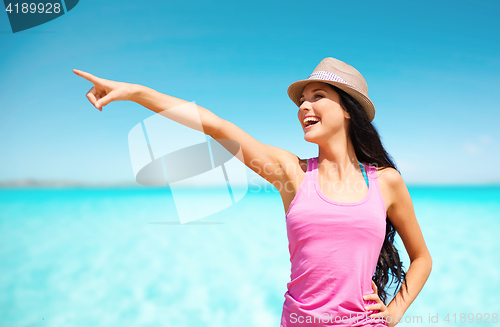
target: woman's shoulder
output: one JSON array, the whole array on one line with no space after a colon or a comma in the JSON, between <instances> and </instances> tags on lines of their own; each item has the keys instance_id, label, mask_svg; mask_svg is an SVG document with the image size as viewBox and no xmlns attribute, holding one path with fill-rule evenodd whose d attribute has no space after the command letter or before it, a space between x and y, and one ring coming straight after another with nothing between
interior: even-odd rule
<instances>
[{"instance_id":1,"label":"woman's shoulder","mask_svg":"<svg viewBox=\"0 0 500 327\"><path fill-rule=\"evenodd\" d=\"M379 187L382 193L383 193L383 197L387 200L386 207L392 204L393 201L398 198L398 195L402 190L407 189L405 183L400 173L395 168L389 167L376 167L377 176Z\"/></svg>"},{"instance_id":2,"label":"woman's shoulder","mask_svg":"<svg viewBox=\"0 0 500 327\"><path fill-rule=\"evenodd\" d=\"M401 175L398 170L392 167L381 167L375 166L377 175L377 179L381 182L392 188L399 186L400 186L402 182L404 185L404 182Z\"/></svg>"}]
</instances>

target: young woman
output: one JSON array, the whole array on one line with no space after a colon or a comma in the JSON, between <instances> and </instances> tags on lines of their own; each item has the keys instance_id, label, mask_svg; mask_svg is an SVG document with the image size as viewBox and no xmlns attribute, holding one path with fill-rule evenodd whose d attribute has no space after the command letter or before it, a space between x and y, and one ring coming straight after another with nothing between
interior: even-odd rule
<instances>
[{"instance_id":1,"label":"young woman","mask_svg":"<svg viewBox=\"0 0 500 327\"><path fill-rule=\"evenodd\" d=\"M292 83L288 89L289 96L298 107L298 119L304 131L304 140L318 145L318 157L302 159L283 149L261 143L236 126L202 107L197 106L199 117L177 117L171 118L194 129L196 119L201 120L201 131L215 139L230 139L240 143L244 164L278 188L284 204L291 263L291 279L287 286L280 327L299 326L395 326L423 287L431 271L432 261L415 215L410 195L400 173L382 145L378 132L371 123L375 113L374 105L368 97L367 85L362 75L350 65L333 58L324 58L307 79ZM86 95L89 100L99 111L112 101L131 100L157 113L188 102L139 85L106 80L75 69L76 74L95 84ZM411 261L410 267L404 272L394 241L395 231L400 235ZM390 303L386 306L389 279L395 280L401 286Z\"/></svg>"}]
</instances>

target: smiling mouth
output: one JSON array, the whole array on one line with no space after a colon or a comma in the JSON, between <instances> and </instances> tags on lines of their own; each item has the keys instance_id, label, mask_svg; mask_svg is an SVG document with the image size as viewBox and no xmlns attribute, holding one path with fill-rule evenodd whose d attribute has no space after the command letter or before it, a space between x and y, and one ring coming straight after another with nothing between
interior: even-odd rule
<instances>
[{"instance_id":1,"label":"smiling mouth","mask_svg":"<svg viewBox=\"0 0 500 327\"><path fill-rule=\"evenodd\" d=\"M304 129L307 129L314 125L318 123L320 121L312 121L314 122L309 122L306 124L305 125Z\"/></svg>"}]
</instances>

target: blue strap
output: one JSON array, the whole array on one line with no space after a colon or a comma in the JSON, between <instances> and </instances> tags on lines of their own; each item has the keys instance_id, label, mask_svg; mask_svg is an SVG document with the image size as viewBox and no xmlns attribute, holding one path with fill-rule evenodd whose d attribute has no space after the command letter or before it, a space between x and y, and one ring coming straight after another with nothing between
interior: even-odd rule
<instances>
[{"instance_id":1,"label":"blue strap","mask_svg":"<svg viewBox=\"0 0 500 327\"><path fill-rule=\"evenodd\" d=\"M365 169L363 165L360 161L358 161L360 166L365 180L368 187L369 187L369 182L366 174Z\"/></svg>"}]
</instances>

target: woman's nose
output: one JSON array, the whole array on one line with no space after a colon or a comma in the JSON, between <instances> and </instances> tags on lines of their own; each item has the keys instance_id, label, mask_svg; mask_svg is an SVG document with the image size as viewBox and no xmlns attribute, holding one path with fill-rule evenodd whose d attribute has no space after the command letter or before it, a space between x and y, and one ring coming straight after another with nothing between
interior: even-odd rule
<instances>
[{"instance_id":1,"label":"woman's nose","mask_svg":"<svg viewBox=\"0 0 500 327\"><path fill-rule=\"evenodd\" d=\"M310 110L311 108L311 103L307 100L303 102L299 107L300 110L303 111Z\"/></svg>"}]
</instances>

